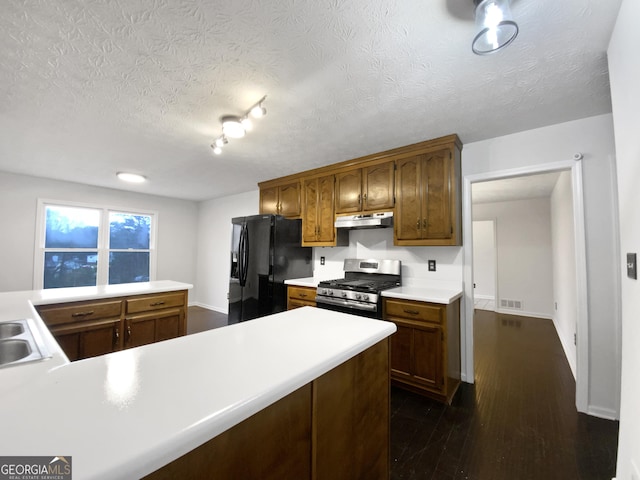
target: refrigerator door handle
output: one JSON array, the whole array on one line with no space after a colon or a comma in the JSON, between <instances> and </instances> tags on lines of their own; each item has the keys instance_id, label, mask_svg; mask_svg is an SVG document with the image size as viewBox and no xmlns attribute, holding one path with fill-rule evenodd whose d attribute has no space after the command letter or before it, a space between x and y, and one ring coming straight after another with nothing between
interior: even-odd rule
<instances>
[{"instance_id":1,"label":"refrigerator door handle","mask_svg":"<svg viewBox=\"0 0 640 480\"><path fill-rule=\"evenodd\" d=\"M241 242L240 255L241 259L240 276L240 285L244 287L246 283L248 271L249 249L248 233L248 229L247 225L244 225L241 234Z\"/></svg>"}]
</instances>

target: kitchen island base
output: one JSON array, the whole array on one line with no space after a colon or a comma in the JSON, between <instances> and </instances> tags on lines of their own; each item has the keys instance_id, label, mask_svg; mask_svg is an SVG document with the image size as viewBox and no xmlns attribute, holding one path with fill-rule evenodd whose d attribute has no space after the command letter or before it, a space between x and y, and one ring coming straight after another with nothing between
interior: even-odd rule
<instances>
[{"instance_id":1,"label":"kitchen island base","mask_svg":"<svg viewBox=\"0 0 640 480\"><path fill-rule=\"evenodd\" d=\"M144 478L151 480L182 478L248 479L279 480L287 478L320 480L359 479L389 479L389 435L390 413L389 358L389 340L385 339L224 432Z\"/></svg>"}]
</instances>

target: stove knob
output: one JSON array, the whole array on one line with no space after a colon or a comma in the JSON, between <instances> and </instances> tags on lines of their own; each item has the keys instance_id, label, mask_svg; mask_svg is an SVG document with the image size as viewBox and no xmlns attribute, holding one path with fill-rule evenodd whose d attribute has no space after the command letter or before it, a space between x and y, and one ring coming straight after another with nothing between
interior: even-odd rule
<instances>
[{"instance_id":1,"label":"stove knob","mask_svg":"<svg viewBox=\"0 0 640 480\"><path fill-rule=\"evenodd\" d=\"M333 290L329 289L328 288L327 292L329 296L332 296L334 294Z\"/></svg>"},{"instance_id":2,"label":"stove knob","mask_svg":"<svg viewBox=\"0 0 640 480\"><path fill-rule=\"evenodd\" d=\"M341 291L341 296L344 298L348 297L347 296L347 292L343 291L342 293Z\"/></svg>"},{"instance_id":3,"label":"stove knob","mask_svg":"<svg viewBox=\"0 0 640 480\"><path fill-rule=\"evenodd\" d=\"M355 296L356 300L360 300L362 297L363 296L359 293L355 293L357 294Z\"/></svg>"},{"instance_id":4,"label":"stove knob","mask_svg":"<svg viewBox=\"0 0 640 480\"><path fill-rule=\"evenodd\" d=\"M363 294L361 297L362 300L364 301L368 301L369 299L369 295L367 294Z\"/></svg>"}]
</instances>

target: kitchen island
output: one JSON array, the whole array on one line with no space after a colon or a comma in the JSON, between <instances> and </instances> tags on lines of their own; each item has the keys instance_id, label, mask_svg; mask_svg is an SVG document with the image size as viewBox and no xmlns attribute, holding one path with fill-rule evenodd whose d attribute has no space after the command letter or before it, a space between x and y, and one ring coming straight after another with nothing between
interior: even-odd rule
<instances>
[{"instance_id":1,"label":"kitchen island","mask_svg":"<svg viewBox=\"0 0 640 480\"><path fill-rule=\"evenodd\" d=\"M301 473L312 472L315 478L347 478L355 473L350 468L376 469L357 473L368 478L385 478L388 474L389 381L387 337L395 331L394 324L307 307L234 325L70 363L55 344L30 301L1 294L0 322L17 318L9 313L23 317L27 311L40 325L52 351L51 359L0 369L0 423L4 427L0 447L1 455L64 455L72 457L74 478L139 478L152 473L152 478L195 477L206 471L210 478L230 478L226 472L241 471L244 477L258 473L265 478L286 478L270 467L284 459ZM255 448L277 449L281 444L280 459L263 458ZM215 470L224 463L222 453L227 457L237 456L236 464ZM238 444L238 439L250 440L255 427L254 444ZM344 429L354 443L345 445ZM279 432L268 429L280 425Z\"/></svg>"}]
</instances>

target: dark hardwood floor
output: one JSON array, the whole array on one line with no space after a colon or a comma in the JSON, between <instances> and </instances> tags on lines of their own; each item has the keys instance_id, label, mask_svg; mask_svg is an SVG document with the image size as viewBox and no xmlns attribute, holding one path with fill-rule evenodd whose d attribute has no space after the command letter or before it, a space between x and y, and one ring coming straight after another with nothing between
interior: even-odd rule
<instances>
[{"instance_id":1,"label":"dark hardwood floor","mask_svg":"<svg viewBox=\"0 0 640 480\"><path fill-rule=\"evenodd\" d=\"M391 388L391 480L460 480L548 480L610 480L615 474L618 422L600 419L576 412L575 405L575 383L556 333L551 321L475 310L475 384L462 384L451 405L447 406L401 389ZM189 307L187 330L192 333L226 325L226 315L195 307Z\"/></svg>"},{"instance_id":2,"label":"dark hardwood floor","mask_svg":"<svg viewBox=\"0 0 640 480\"><path fill-rule=\"evenodd\" d=\"M451 406L444 406L414 394L397 389L392 390L391 446L392 450L392 480L407 479L476 479L481 480L544 479L609 480L614 477L617 446L618 422L601 419L578 413L575 408L575 383L551 320L497 314L493 312L476 310L475 321L475 384L462 384Z\"/></svg>"}]
</instances>

